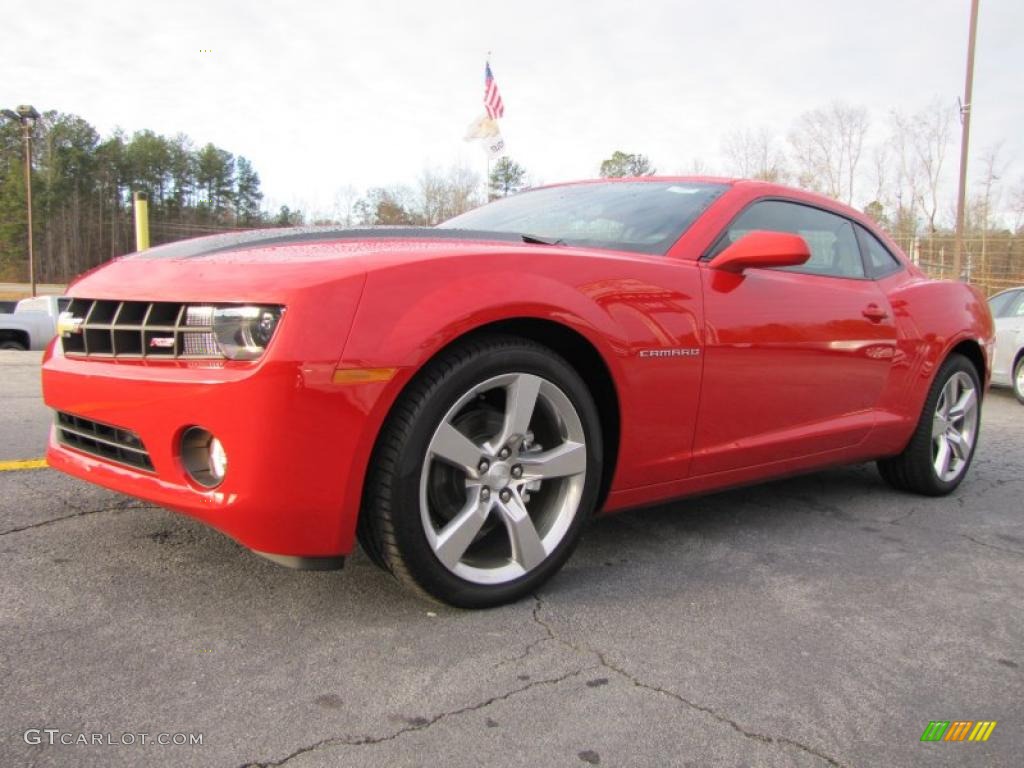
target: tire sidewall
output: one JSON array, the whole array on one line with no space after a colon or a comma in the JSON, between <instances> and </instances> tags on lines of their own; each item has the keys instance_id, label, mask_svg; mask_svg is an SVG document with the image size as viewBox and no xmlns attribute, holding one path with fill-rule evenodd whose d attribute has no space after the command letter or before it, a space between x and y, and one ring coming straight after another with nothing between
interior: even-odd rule
<instances>
[{"instance_id":1,"label":"tire sidewall","mask_svg":"<svg viewBox=\"0 0 1024 768\"><path fill-rule=\"evenodd\" d=\"M392 523L396 542L411 576L428 592L460 607L485 607L513 601L529 593L553 575L571 555L592 512L599 491L602 465L600 422L593 399L581 377L561 357L533 345L503 345L482 351L445 372L437 385L427 392L413 418L413 424L398 460L393 485ZM538 375L552 382L570 399L582 422L586 441L587 475L575 518L556 548L540 566L519 578L501 585L482 585L459 578L439 561L430 546L423 527L419 502L420 478L429 443L441 420L458 399L475 386L493 377L514 372Z\"/></svg>"},{"instance_id":2,"label":"tire sidewall","mask_svg":"<svg viewBox=\"0 0 1024 768\"><path fill-rule=\"evenodd\" d=\"M1011 387L1015 397L1022 404L1024 404L1024 391L1019 387L1021 369L1024 368L1024 355L1021 355L1018 359L1012 371Z\"/></svg>"}]
</instances>

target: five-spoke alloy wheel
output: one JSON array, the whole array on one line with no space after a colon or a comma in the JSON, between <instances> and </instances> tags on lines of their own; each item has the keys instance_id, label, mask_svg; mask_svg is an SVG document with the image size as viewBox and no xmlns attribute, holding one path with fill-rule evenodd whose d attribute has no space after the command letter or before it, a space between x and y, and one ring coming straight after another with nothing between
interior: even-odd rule
<instances>
[{"instance_id":1,"label":"five-spoke alloy wheel","mask_svg":"<svg viewBox=\"0 0 1024 768\"><path fill-rule=\"evenodd\" d=\"M973 380L965 372L959 371L949 377L942 389L935 408L932 420L932 451L934 471L940 480L947 482L957 479L965 470L970 453L973 448L978 422L979 405L978 390Z\"/></svg>"},{"instance_id":2,"label":"five-spoke alloy wheel","mask_svg":"<svg viewBox=\"0 0 1024 768\"><path fill-rule=\"evenodd\" d=\"M512 337L492 337L459 345L428 366L403 395L378 440L360 522L360 540L372 558L400 578L440 600L465 607L482 607L512 601L534 590L563 564L570 554L595 503L601 475L601 429L595 404L583 380L563 358L536 343Z\"/></svg>"}]
</instances>

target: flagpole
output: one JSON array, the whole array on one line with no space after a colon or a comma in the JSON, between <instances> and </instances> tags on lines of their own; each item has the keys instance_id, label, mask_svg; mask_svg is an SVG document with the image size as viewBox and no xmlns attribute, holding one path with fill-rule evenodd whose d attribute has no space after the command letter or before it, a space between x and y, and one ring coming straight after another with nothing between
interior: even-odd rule
<instances>
[{"instance_id":1,"label":"flagpole","mask_svg":"<svg viewBox=\"0 0 1024 768\"><path fill-rule=\"evenodd\" d=\"M490 172L490 151L486 149L485 163L486 173L485 171L484 188L484 203L489 202ZM492 51L488 49L485 59L485 66L489 68L489 63Z\"/></svg>"}]
</instances>

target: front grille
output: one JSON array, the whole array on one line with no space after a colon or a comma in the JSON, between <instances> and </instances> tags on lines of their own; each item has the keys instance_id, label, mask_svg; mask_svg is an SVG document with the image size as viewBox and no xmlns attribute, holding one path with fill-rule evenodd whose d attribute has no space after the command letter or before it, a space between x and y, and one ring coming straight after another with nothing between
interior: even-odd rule
<instances>
[{"instance_id":1,"label":"front grille","mask_svg":"<svg viewBox=\"0 0 1024 768\"><path fill-rule=\"evenodd\" d=\"M101 300L74 298L67 309L71 316L82 320L79 332L67 332L62 335L63 352L70 356L169 359L222 359L213 329L212 307L188 307L184 303Z\"/></svg>"},{"instance_id":2,"label":"front grille","mask_svg":"<svg viewBox=\"0 0 1024 768\"><path fill-rule=\"evenodd\" d=\"M57 412L56 417L57 440L62 444L104 459L150 472L154 470L151 460L141 439L133 432L63 412Z\"/></svg>"}]
</instances>

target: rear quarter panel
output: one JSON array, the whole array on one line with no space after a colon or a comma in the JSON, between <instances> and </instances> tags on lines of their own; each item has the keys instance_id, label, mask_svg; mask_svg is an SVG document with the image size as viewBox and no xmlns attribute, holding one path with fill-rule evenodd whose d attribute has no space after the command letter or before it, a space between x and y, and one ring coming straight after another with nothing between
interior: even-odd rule
<instances>
[{"instance_id":1,"label":"rear quarter panel","mask_svg":"<svg viewBox=\"0 0 1024 768\"><path fill-rule=\"evenodd\" d=\"M902 450L916 425L931 385L940 366L956 346L966 341L978 343L986 365L982 384L987 387L990 381L994 326L985 298L974 288L959 282L930 280L915 272L907 271L883 279L880 283L888 297L897 329L897 349L888 384L878 406L885 417L880 423L879 438L886 453L893 453Z\"/></svg>"}]
</instances>

